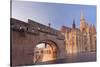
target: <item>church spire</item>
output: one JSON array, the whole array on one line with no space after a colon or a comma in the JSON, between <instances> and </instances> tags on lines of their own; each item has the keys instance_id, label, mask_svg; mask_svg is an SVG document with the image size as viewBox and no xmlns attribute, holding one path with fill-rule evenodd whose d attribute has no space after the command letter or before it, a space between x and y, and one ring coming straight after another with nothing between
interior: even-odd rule
<instances>
[{"instance_id":1,"label":"church spire","mask_svg":"<svg viewBox=\"0 0 100 67\"><path fill-rule=\"evenodd\" d=\"M86 31L87 25L87 24L84 17L83 12L84 11L81 11L80 22L80 29L82 33L85 29Z\"/></svg>"},{"instance_id":2,"label":"church spire","mask_svg":"<svg viewBox=\"0 0 100 67\"><path fill-rule=\"evenodd\" d=\"M74 28L75 30L76 26L75 23L75 19L73 17L73 21L72 28Z\"/></svg>"},{"instance_id":3,"label":"church spire","mask_svg":"<svg viewBox=\"0 0 100 67\"><path fill-rule=\"evenodd\" d=\"M81 11L80 20L85 20L83 13L83 11Z\"/></svg>"}]
</instances>

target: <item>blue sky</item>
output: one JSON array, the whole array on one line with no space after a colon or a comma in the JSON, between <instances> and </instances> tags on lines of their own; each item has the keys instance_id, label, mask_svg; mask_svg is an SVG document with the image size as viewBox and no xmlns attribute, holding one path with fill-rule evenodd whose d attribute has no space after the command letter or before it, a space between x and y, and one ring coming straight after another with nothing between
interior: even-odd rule
<instances>
[{"instance_id":1,"label":"blue sky","mask_svg":"<svg viewBox=\"0 0 100 67\"><path fill-rule=\"evenodd\" d=\"M75 20L76 26L79 27L80 21L80 15L82 11L86 20L89 24L94 24L96 27L96 6L90 5L91 6L87 5L78 5L66 4L50 3L37 2L19 1L12 1L12 17L20 20L28 22L27 21L27 19L31 19L40 23L45 24L43 25L48 25L48 23L51 23L51 27L55 28L56 29L60 29L62 25L64 25L70 27L71 27L73 22L73 17Z\"/></svg>"}]
</instances>

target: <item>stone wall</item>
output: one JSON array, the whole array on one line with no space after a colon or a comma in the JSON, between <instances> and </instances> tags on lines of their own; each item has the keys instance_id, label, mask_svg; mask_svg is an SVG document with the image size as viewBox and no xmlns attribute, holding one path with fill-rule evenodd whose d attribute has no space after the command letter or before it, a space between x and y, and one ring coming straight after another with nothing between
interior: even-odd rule
<instances>
[{"instance_id":1,"label":"stone wall","mask_svg":"<svg viewBox=\"0 0 100 67\"><path fill-rule=\"evenodd\" d=\"M57 49L57 59L65 58L66 57L66 53L64 40L64 36L61 34L59 33L61 32L52 28L50 28L47 26L43 25L31 20L28 21L28 23L26 22L21 21L13 18L11 18L11 54L12 58L11 59L11 63L13 66L20 65L30 65L34 64L33 58L34 56L34 50L37 44L41 42L53 41L56 45Z\"/></svg>"}]
</instances>

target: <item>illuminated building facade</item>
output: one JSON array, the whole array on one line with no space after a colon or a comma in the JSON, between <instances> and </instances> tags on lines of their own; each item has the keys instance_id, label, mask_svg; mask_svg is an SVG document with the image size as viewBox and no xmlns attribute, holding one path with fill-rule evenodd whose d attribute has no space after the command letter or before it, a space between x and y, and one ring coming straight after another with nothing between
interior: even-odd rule
<instances>
[{"instance_id":1,"label":"illuminated building facade","mask_svg":"<svg viewBox=\"0 0 100 67\"><path fill-rule=\"evenodd\" d=\"M96 29L94 25L92 24L89 25L86 21L83 15L84 14L81 14L80 21L80 28L76 28L75 19L73 19L73 21L72 28L64 26L62 26L61 31L62 33L65 37L65 41L67 53L71 53L86 52L95 52L96 50Z\"/></svg>"}]
</instances>

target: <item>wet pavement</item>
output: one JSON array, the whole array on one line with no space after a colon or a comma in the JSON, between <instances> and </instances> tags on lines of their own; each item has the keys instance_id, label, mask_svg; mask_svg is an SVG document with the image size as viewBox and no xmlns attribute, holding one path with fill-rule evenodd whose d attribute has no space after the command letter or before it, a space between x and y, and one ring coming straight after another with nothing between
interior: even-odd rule
<instances>
[{"instance_id":1,"label":"wet pavement","mask_svg":"<svg viewBox=\"0 0 100 67\"><path fill-rule=\"evenodd\" d=\"M73 54L66 55L68 56L65 58L56 60L44 62L36 63L35 65L49 64L55 64L66 63L70 63L83 62L91 62L96 61L96 53L94 52L88 52L90 53L85 53Z\"/></svg>"}]
</instances>

